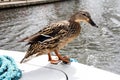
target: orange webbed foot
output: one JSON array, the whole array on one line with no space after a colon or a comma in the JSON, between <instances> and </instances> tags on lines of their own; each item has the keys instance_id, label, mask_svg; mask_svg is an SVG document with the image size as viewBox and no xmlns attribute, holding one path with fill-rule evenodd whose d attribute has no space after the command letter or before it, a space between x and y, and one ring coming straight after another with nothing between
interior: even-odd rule
<instances>
[{"instance_id":1,"label":"orange webbed foot","mask_svg":"<svg viewBox=\"0 0 120 80\"><path fill-rule=\"evenodd\" d=\"M70 58L68 56L64 56L62 60L64 64L65 63L66 64L70 63Z\"/></svg>"},{"instance_id":2,"label":"orange webbed foot","mask_svg":"<svg viewBox=\"0 0 120 80\"><path fill-rule=\"evenodd\" d=\"M53 64L57 64L61 61L59 60L50 60L50 63Z\"/></svg>"}]
</instances>

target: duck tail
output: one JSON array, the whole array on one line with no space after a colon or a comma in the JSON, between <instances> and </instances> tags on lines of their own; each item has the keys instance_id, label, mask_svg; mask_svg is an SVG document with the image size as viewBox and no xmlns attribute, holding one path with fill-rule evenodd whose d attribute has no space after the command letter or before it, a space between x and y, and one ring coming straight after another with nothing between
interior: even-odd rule
<instances>
[{"instance_id":1,"label":"duck tail","mask_svg":"<svg viewBox=\"0 0 120 80\"><path fill-rule=\"evenodd\" d=\"M23 58L20 62L21 64L27 62L25 58Z\"/></svg>"},{"instance_id":2,"label":"duck tail","mask_svg":"<svg viewBox=\"0 0 120 80\"><path fill-rule=\"evenodd\" d=\"M23 42L28 41L28 37L27 37L25 38L24 38L18 41L19 42Z\"/></svg>"}]
</instances>

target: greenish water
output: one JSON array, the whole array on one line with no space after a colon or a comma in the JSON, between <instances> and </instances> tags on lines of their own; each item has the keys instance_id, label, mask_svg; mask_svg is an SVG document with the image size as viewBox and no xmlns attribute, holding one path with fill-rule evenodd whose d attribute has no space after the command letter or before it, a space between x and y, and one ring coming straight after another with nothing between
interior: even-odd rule
<instances>
[{"instance_id":1,"label":"greenish water","mask_svg":"<svg viewBox=\"0 0 120 80\"><path fill-rule=\"evenodd\" d=\"M106 70L119 74L120 74L120 47L120 6L119 4L120 0L114 0L116 1L108 0L72 0L70 1L63 2L52 4L48 4L35 6L20 8L5 10L1 10L0 13L0 49L12 50L21 51L26 51L28 47L29 46L25 46L26 43L18 43L17 41L27 36L29 36L35 33L41 29L46 25L51 23L54 22L62 20L67 19L74 13L80 10L85 10L89 12L91 14L92 18L99 27L100 28L95 28L90 25L85 23L81 23L82 29L81 34L71 43L63 49L60 52L65 55L68 55L79 60L79 62L85 64L90 65Z\"/></svg>"}]
</instances>

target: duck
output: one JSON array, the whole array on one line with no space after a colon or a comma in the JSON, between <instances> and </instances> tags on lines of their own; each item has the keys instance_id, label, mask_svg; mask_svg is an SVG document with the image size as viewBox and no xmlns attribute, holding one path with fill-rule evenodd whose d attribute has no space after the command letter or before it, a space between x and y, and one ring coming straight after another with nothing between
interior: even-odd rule
<instances>
[{"instance_id":1,"label":"duck","mask_svg":"<svg viewBox=\"0 0 120 80\"><path fill-rule=\"evenodd\" d=\"M27 42L28 45L30 45L24 57L20 62L20 63L24 63L30 60L35 57L45 54L49 55L48 56L48 62L49 60L51 64L56 64L60 62L61 61L65 62L66 63L70 63L70 58L67 56L62 56L59 51L60 50L69 43L73 41L80 33L81 32L81 28L80 23L82 22L86 22L90 24L92 26L98 28L98 27L92 19L90 13L86 11L79 11L75 13L67 20L60 21L53 23L52 23L48 25L36 33L28 37L24 38L18 42ZM58 60L56 60L52 59L51 52L54 52L55 54L58 58Z\"/></svg>"}]
</instances>

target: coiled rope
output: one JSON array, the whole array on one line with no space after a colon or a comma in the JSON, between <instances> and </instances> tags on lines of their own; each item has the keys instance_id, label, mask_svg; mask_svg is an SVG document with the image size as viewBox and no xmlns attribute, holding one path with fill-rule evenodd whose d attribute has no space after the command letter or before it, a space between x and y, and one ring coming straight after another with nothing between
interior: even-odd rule
<instances>
[{"instance_id":1,"label":"coiled rope","mask_svg":"<svg viewBox=\"0 0 120 80\"><path fill-rule=\"evenodd\" d=\"M18 69L16 64L13 58L12 58L8 56L3 55L1 56L0 57L0 80L19 80L22 76L22 71L19 69Z\"/></svg>"}]
</instances>

